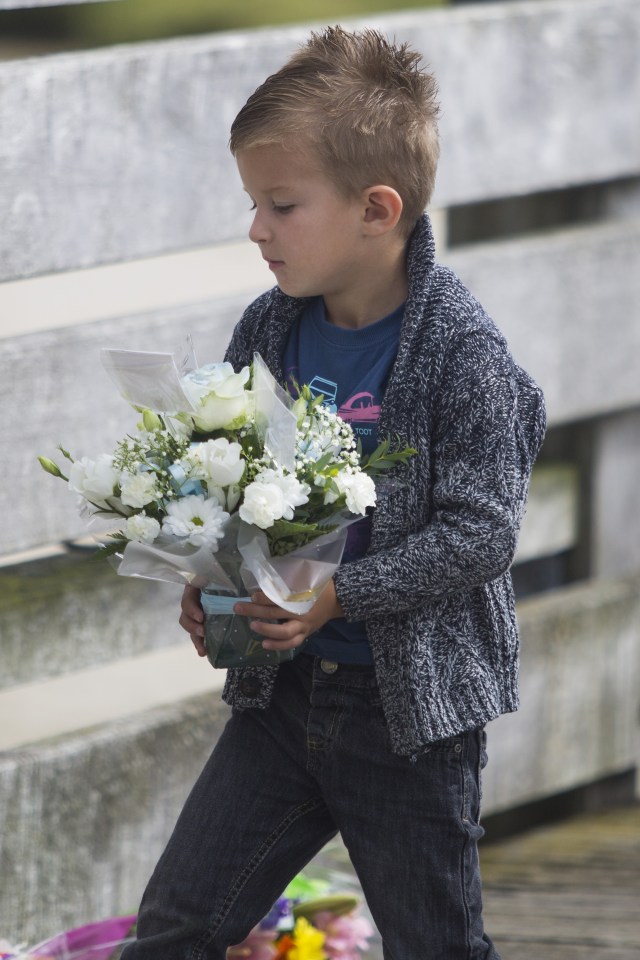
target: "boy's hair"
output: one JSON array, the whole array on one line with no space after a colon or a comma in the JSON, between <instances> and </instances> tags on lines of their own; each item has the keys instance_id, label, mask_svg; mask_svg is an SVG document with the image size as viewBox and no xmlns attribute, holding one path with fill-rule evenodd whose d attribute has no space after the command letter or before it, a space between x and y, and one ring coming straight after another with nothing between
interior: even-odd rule
<instances>
[{"instance_id":1,"label":"boy's hair","mask_svg":"<svg viewBox=\"0 0 640 960\"><path fill-rule=\"evenodd\" d=\"M433 190L439 153L437 88L433 76L421 69L421 57L405 44L393 45L378 31L347 32L338 25L310 35L308 42L276 73L272 75L251 95L231 126L230 149L234 155L247 148L267 145L292 146L308 144L323 170L345 196L355 196L367 187L383 183L396 189L404 202L401 223L408 234L429 202Z\"/></svg>"}]
</instances>

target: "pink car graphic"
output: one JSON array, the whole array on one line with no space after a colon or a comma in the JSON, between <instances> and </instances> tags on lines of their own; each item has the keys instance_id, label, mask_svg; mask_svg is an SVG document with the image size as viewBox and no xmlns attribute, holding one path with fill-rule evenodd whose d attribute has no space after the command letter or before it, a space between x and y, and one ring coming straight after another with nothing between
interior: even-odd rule
<instances>
[{"instance_id":1,"label":"pink car graphic","mask_svg":"<svg viewBox=\"0 0 640 960\"><path fill-rule=\"evenodd\" d=\"M374 403L375 398L370 392L361 392L348 399L338 410L338 415L346 421L378 421L380 414L381 407Z\"/></svg>"}]
</instances>

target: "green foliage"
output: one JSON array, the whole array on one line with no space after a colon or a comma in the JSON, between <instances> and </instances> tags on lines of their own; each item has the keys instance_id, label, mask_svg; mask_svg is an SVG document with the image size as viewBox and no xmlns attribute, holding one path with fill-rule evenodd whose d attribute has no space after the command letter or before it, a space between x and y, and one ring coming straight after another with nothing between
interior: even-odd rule
<instances>
[{"instance_id":1,"label":"green foliage","mask_svg":"<svg viewBox=\"0 0 640 960\"><path fill-rule=\"evenodd\" d=\"M232 4L225 0L147 0L122 0L122 2L86 4L37 11L37 15L29 19L22 10L22 23L26 24L30 33L38 33L38 24L46 29L47 36L64 36L77 42L97 45L154 39L224 30L243 29L291 23L332 24L378 12L391 12L395 9L423 8L442 5L443 0L404 0L399 4L389 0L308 0L303 5L297 0L273 0L268 5L260 0L245 0L240 4Z\"/></svg>"},{"instance_id":2,"label":"green foliage","mask_svg":"<svg viewBox=\"0 0 640 960\"><path fill-rule=\"evenodd\" d=\"M385 439L378 446L368 457L362 458L362 469L372 476L385 471L400 464L407 463L411 456L417 453L416 449L408 447L396 450L391 448L391 440Z\"/></svg>"},{"instance_id":3,"label":"green foliage","mask_svg":"<svg viewBox=\"0 0 640 960\"><path fill-rule=\"evenodd\" d=\"M272 556L283 556L295 549L311 542L317 538L333 531L336 526L326 526L320 527L318 523L289 521L282 519L275 521L273 525L265 531Z\"/></svg>"}]
</instances>

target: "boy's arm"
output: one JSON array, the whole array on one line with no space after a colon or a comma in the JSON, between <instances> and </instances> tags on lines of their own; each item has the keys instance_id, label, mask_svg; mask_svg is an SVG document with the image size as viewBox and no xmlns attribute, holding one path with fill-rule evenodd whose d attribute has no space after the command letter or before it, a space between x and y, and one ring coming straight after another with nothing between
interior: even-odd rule
<instances>
[{"instance_id":1,"label":"boy's arm","mask_svg":"<svg viewBox=\"0 0 640 960\"><path fill-rule=\"evenodd\" d=\"M424 528L405 535L396 545L339 568L335 575L336 593L348 621L404 611L495 579L510 567L514 554L532 466L544 434L545 418L541 391L519 370L504 349L498 350L480 334L467 337L457 348L445 377L438 412L438 431L433 440L431 460L432 514ZM413 501L422 504L429 491L419 491ZM410 498L403 506L405 515L413 509ZM401 489L391 496L406 496ZM403 510L393 510L396 517L402 516Z\"/></svg>"}]
</instances>

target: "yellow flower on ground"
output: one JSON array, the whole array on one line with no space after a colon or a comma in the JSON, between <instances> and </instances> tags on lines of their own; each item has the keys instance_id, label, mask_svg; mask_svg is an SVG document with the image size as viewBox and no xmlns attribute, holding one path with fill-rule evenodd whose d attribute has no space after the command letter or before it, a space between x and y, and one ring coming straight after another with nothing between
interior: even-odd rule
<instances>
[{"instance_id":1,"label":"yellow flower on ground","mask_svg":"<svg viewBox=\"0 0 640 960\"><path fill-rule=\"evenodd\" d=\"M287 960L328 960L323 948L325 939L325 934L317 929L304 918L300 917L296 921L293 936L294 946L287 952Z\"/></svg>"}]
</instances>

